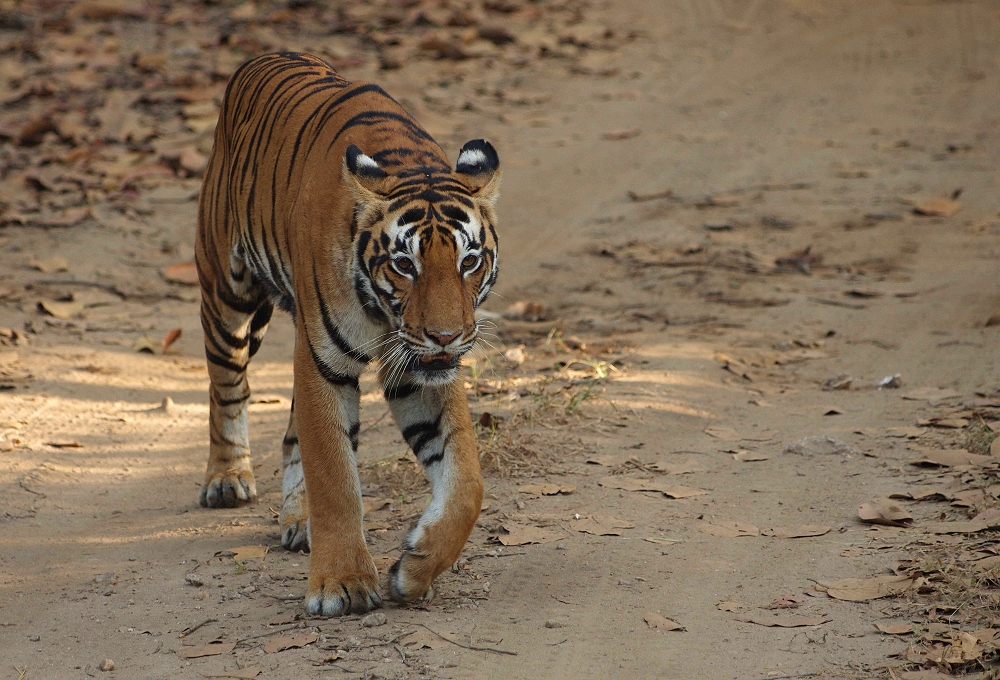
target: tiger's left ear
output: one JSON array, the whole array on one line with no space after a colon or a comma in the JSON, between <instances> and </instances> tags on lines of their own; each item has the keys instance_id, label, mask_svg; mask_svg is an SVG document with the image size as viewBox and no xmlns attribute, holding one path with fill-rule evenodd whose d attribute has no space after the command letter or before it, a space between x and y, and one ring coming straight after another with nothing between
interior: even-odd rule
<instances>
[{"instance_id":1,"label":"tiger's left ear","mask_svg":"<svg viewBox=\"0 0 1000 680\"><path fill-rule=\"evenodd\" d=\"M395 180L383 170L374 159L366 155L356 146L352 144L347 148L342 169L342 173L357 202L370 206L383 201L385 196L389 193Z\"/></svg>"},{"instance_id":2,"label":"tiger's left ear","mask_svg":"<svg viewBox=\"0 0 1000 680\"><path fill-rule=\"evenodd\" d=\"M499 187L502 174L497 153L493 146L487 141L479 139L468 141L463 147L459 154L456 165L456 172L461 180L470 190L475 197L483 199L493 205L499 197Z\"/></svg>"}]
</instances>

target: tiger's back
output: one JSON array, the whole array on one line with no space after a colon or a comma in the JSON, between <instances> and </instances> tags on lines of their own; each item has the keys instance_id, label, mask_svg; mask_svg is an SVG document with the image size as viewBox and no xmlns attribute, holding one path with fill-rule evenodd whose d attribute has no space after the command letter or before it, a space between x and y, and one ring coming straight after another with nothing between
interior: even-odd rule
<instances>
[{"instance_id":1,"label":"tiger's back","mask_svg":"<svg viewBox=\"0 0 1000 680\"><path fill-rule=\"evenodd\" d=\"M473 140L463 147L453 170L439 145L380 87L366 83L349 83L316 56L287 53L260 56L238 69L227 89L200 200L196 256L202 292L202 319L210 382L210 456L199 501L205 507L231 507L256 497L247 430L247 365L262 341L275 304L293 315L296 329L292 410L283 443L282 545L294 550L312 546L307 610L328 616L380 606L376 572L364 543L359 479L355 464L359 430L359 375L373 359L396 422L431 480L433 493L429 506L405 541L402 556L390 572L390 595L404 602L422 596L434 578L456 560L477 518L482 496L477 452L464 391L456 380L459 360L479 339L473 310L485 299L497 275L496 204L500 174L497 153L487 141Z\"/></svg>"}]
</instances>

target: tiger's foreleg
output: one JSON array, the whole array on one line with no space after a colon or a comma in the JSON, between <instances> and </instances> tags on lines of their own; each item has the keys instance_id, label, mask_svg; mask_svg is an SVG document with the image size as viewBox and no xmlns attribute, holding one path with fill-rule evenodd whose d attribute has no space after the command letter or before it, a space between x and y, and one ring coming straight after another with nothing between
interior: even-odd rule
<instances>
[{"instance_id":1,"label":"tiger's foreleg","mask_svg":"<svg viewBox=\"0 0 1000 680\"><path fill-rule=\"evenodd\" d=\"M210 385L210 452L203 486L200 492L200 504L205 507L232 507L256 499L256 489L250 456L247 410L250 391L246 373L249 361L259 348L273 310L273 305L253 279L252 275L237 255L233 255L223 273L212 273L203 244L199 244L198 265L202 291L201 316Z\"/></svg>"},{"instance_id":2,"label":"tiger's foreleg","mask_svg":"<svg viewBox=\"0 0 1000 680\"><path fill-rule=\"evenodd\" d=\"M440 387L401 386L385 390L393 415L404 437L423 466L432 484L432 498L417 524L404 541L402 557L390 568L390 596L397 601L411 601L424 596L434 579L458 559L479 515L483 494L483 488L474 433L466 397L460 380L449 385Z\"/></svg>"},{"instance_id":3,"label":"tiger's foreleg","mask_svg":"<svg viewBox=\"0 0 1000 680\"><path fill-rule=\"evenodd\" d=\"M309 514L308 530L311 558L306 605L308 613L329 616L366 612L381 605L376 568L363 539L361 487L356 465L356 450L358 442L360 394L356 372L345 371L348 363L317 352L300 320L298 327L294 366L295 378L295 419L304 426L297 429Z\"/></svg>"}]
</instances>

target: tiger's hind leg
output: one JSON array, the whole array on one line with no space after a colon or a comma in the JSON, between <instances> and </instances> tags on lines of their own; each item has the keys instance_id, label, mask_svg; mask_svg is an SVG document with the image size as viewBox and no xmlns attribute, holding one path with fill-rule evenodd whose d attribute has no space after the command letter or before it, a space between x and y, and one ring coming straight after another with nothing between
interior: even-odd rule
<instances>
[{"instance_id":1,"label":"tiger's hind leg","mask_svg":"<svg viewBox=\"0 0 1000 680\"><path fill-rule=\"evenodd\" d=\"M259 348L274 308L262 287L257 283L236 249L230 255L224 273L214 272L206 264L206 251L199 246L198 266L202 292L201 315L210 385L210 452L204 481L199 498L202 507L234 507L256 499L256 489L250 456L247 409L250 391L246 373L250 359Z\"/></svg>"},{"instance_id":2,"label":"tiger's hind leg","mask_svg":"<svg viewBox=\"0 0 1000 680\"><path fill-rule=\"evenodd\" d=\"M283 476L282 494L283 500L280 514L281 546L290 551L309 550L308 529L308 508L304 475L301 461L295 415L295 407L293 399L288 427L282 442L283 454L282 458Z\"/></svg>"}]
</instances>

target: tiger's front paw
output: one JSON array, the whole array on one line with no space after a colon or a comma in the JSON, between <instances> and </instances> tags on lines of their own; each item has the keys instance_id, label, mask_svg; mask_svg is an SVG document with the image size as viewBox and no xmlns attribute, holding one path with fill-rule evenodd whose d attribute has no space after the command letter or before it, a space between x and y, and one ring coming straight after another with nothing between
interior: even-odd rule
<instances>
[{"instance_id":1,"label":"tiger's front paw","mask_svg":"<svg viewBox=\"0 0 1000 680\"><path fill-rule=\"evenodd\" d=\"M308 523L308 516L303 514L288 512L283 508L280 516L281 542L282 547L290 551L309 550Z\"/></svg>"},{"instance_id":2,"label":"tiger's front paw","mask_svg":"<svg viewBox=\"0 0 1000 680\"><path fill-rule=\"evenodd\" d=\"M378 591L378 578L373 563L370 572L348 574L338 576L310 573L309 588L306 597L306 609L309 614L329 617L345 615L351 613L360 614L381 607L382 599Z\"/></svg>"},{"instance_id":3,"label":"tiger's front paw","mask_svg":"<svg viewBox=\"0 0 1000 680\"><path fill-rule=\"evenodd\" d=\"M247 465L247 469L231 469L211 475L201 489L199 499L201 506L208 508L232 508L255 500L257 495L253 471Z\"/></svg>"},{"instance_id":4,"label":"tiger's front paw","mask_svg":"<svg viewBox=\"0 0 1000 680\"><path fill-rule=\"evenodd\" d=\"M405 603L411 603L424 598L427 594L436 575L435 571L427 556L415 551L407 551L389 568L389 594L394 601Z\"/></svg>"}]
</instances>

